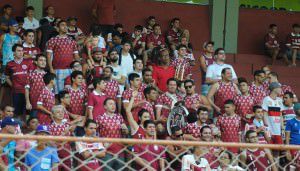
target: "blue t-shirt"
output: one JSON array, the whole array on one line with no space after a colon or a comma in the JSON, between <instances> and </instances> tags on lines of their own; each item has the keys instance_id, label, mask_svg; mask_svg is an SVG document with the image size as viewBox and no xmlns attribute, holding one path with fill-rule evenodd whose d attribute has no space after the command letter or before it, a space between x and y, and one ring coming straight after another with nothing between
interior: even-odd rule
<instances>
[{"instance_id":1,"label":"blue t-shirt","mask_svg":"<svg viewBox=\"0 0 300 171\"><path fill-rule=\"evenodd\" d=\"M25 158L25 164L31 168L31 171L47 171L51 170L54 163L58 163L59 161L59 160L57 152L57 148L47 147L42 151L37 151L36 148L31 149L26 155Z\"/></svg>"},{"instance_id":2,"label":"blue t-shirt","mask_svg":"<svg viewBox=\"0 0 300 171\"><path fill-rule=\"evenodd\" d=\"M15 171L14 162L14 158L16 147L16 142L14 141L10 141L3 149L3 153L5 153L7 157L8 161L8 171Z\"/></svg>"},{"instance_id":3,"label":"blue t-shirt","mask_svg":"<svg viewBox=\"0 0 300 171\"><path fill-rule=\"evenodd\" d=\"M299 145L300 145L300 120L298 120L295 118L292 119L288 121L287 120L286 127L286 131L290 132L290 144Z\"/></svg>"}]
</instances>

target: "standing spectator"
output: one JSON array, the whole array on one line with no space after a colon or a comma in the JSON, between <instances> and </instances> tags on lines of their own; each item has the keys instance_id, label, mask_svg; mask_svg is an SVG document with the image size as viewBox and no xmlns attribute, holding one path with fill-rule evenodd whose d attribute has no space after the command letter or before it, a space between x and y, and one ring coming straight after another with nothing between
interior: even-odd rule
<instances>
[{"instance_id":1,"label":"standing spectator","mask_svg":"<svg viewBox=\"0 0 300 171\"><path fill-rule=\"evenodd\" d=\"M254 97L258 105L261 105L264 98L265 97L267 96L267 92L264 87L265 73L263 70L256 70L254 73L254 80L250 86L249 89L250 94Z\"/></svg>"},{"instance_id":2,"label":"standing spectator","mask_svg":"<svg viewBox=\"0 0 300 171\"><path fill-rule=\"evenodd\" d=\"M48 73L43 76L43 80L45 85L38 97L37 102L37 109L39 110L37 114L37 116L39 120L40 123L43 124L49 125L50 124L52 120L51 118L52 112L51 113L52 108L55 104L55 95L53 91L55 84L55 74L49 73Z\"/></svg>"},{"instance_id":3,"label":"standing spectator","mask_svg":"<svg viewBox=\"0 0 300 171\"><path fill-rule=\"evenodd\" d=\"M274 144L283 144L282 136L283 124L282 112L283 108L283 102L279 95L281 91L281 85L278 83L274 82L269 85L269 89L271 92L269 96L266 96L263 100L262 107L264 111L264 122L267 123L267 124L270 129L271 134L272 136L272 140Z\"/></svg>"},{"instance_id":4,"label":"standing spectator","mask_svg":"<svg viewBox=\"0 0 300 171\"><path fill-rule=\"evenodd\" d=\"M153 72L153 79L154 79L156 84L160 91L165 92L167 91L167 81L175 76L175 69L172 65L171 67L170 61L169 50L167 49L157 48L156 50L160 51L159 52L158 64L152 66Z\"/></svg>"},{"instance_id":5,"label":"standing spectator","mask_svg":"<svg viewBox=\"0 0 300 171\"><path fill-rule=\"evenodd\" d=\"M28 29L37 30L35 29L39 28L39 22L34 16L34 10L35 10L33 6L28 6L26 9L26 17L24 18L24 22L23 27L26 31Z\"/></svg>"},{"instance_id":6,"label":"standing spectator","mask_svg":"<svg viewBox=\"0 0 300 171\"><path fill-rule=\"evenodd\" d=\"M206 84L212 85L217 82L221 80L222 78L222 70L225 68L229 68L231 71L232 75L232 79L235 83L237 81L237 77L235 72L232 66L228 64L225 64L226 57L225 52L223 48L217 48L214 55L215 59L215 63L208 66L206 74L206 81L205 79Z\"/></svg>"},{"instance_id":7,"label":"standing spectator","mask_svg":"<svg viewBox=\"0 0 300 171\"><path fill-rule=\"evenodd\" d=\"M9 29L9 23L13 20L14 20L12 16L13 8L10 4L5 4L3 7L1 12L4 12L1 14L3 14L0 18L0 34L7 32Z\"/></svg>"},{"instance_id":8,"label":"standing spectator","mask_svg":"<svg viewBox=\"0 0 300 171\"><path fill-rule=\"evenodd\" d=\"M238 88L236 84L234 84L233 80L232 69L230 68L223 68L221 72L222 76L222 80L217 82L212 85L207 96L208 100L214 109L215 111L215 117L216 115L224 113L224 102L229 99L233 99L239 92ZM214 97L214 102L213 100Z\"/></svg>"},{"instance_id":9,"label":"standing spectator","mask_svg":"<svg viewBox=\"0 0 300 171\"><path fill-rule=\"evenodd\" d=\"M13 105L15 109L15 111L16 117L25 122L25 116L26 118L25 112L26 106L25 93L26 77L29 72L32 68L33 64L32 65L32 60L23 58L23 49L22 45L18 44L16 44L12 47L12 51L14 52L14 60L7 63L6 70L5 68L6 81L9 86L12 87L13 95L12 93L13 101Z\"/></svg>"},{"instance_id":10,"label":"standing spectator","mask_svg":"<svg viewBox=\"0 0 300 171\"><path fill-rule=\"evenodd\" d=\"M106 87L107 87L104 91L105 95L108 97L115 99L116 103L117 101L118 112L121 113L121 109L122 105L121 96L118 82L116 80L112 79L112 76L114 72L112 67L110 66L108 66L104 68L103 75L104 79L106 83Z\"/></svg>"},{"instance_id":11,"label":"standing spectator","mask_svg":"<svg viewBox=\"0 0 300 171\"><path fill-rule=\"evenodd\" d=\"M66 89L67 92L69 92L71 99L70 105L68 108L68 110L72 113L80 116L84 116L85 114L85 103L87 99L87 93L86 88L82 86L84 81L83 77L83 73L80 71L74 71L73 73L72 71L71 78L72 85L71 87Z\"/></svg>"},{"instance_id":12,"label":"standing spectator","mask_svg":"<svg viewBox=\"0 0 300 171\"><path fill-rule=\"evenodd\" d=\"M150 16L147 18L147 22L145 27L147 31L146 30L147 35L153 33L154 28L153 28L156 23L156 19L155 16Z\"/></svg>"},{"instance_id":13,"label":"standing spectator","mask_svg":"<svg viewBox=\"0 0 300 171\"><path fill-rule=\"evenodd\" d=\"M222 115L218 117L217 122L216 124L219 129L221 132L221 140L224 142L241 142L241 117L236 114L235 111L235 106L233 100L229 99L224 102L225 113ZM235 148L228 148L230 151L236 154L238 153L239 149Z\"/></svg>"},{"instance_id":14,"label":"standing spectator","mask_svg":"<svg viewBox=\"0 0 300 171\"><path fill-rule=\"evenodd\" d=\"M300 25L298 24L293 24L292 26L293 30L287 37L286 45L287 47L287 51L285 53L284 57L287 58L291 58L292 60L292 64L291 62L290 66L296 66L296 59L299 59L299 49L300 45L299 41L300 37Z\"/></svg>"},{"instance_id":15,"label":"standing spectator","mask_svg":"<svg viewBox=\"0 0 300 171\"><path fill-rule=\"evenodd\" d=\"M134 104L132 107L133 111L132 110L133 116L136 120L137 121L138 112L142 109L142 107L145 102L145 97L143 93L139 91L141 84L141 79L138 74L134 73L133 73L129 75L130 88L124 91L122 95L123 103L123 107L126 109L128 107L131 96L133 91L138 91L138 94L135 99Z\"/></svg>"},{"instance_id":16,"label":"standing spectator","mask_svg":"<svg viewBox=\"0 0 300 171\"><path fill-rule=\"evenodd\" d=\"M116 109L116 104L114 100L115 99L107 98L104 102L105 113L103 115L99 115L96 119L96 121L99 126L99 136L105 138L122 138L123 136L128 134L128 130L124 122L124 121L123 117L119 114L115 113ZM122 169L126 166L124 165L125 157L125 152L121 151L124 149L124 145L117 143L107 143L103 145L106 147L108 153L106 155L103 159L105 165L108 167L103 170L112 170L110 169L117 170Z\"/></svg>"},{"instance_id":17,"label":"standing spectator","mask_svg":"<svg viewBox=\"0 0 300 171\"><path fill-rule=\"evenodd\" d=\"M18 23L14 20L10 20L9 25L8 23L8 28L9 32L2 35L1 34L0 41L0 49L2 53L2 64L4 68L10 60L11 62L14 58L14 52L12 49L13 46L18 43L21 43L21 39L17 34L17 29ZM22 55L23 57L23 54Z\"/></svg>"},{"instance_id":18,"label":"standing spectator","mask_svg":"<svg viewBox=\"0 0 300 171\"><path fill-rule=\"evenodd\" d=\"M23 28L24 21L24 17L20 16L18 16L17 15L16 20L18 24L17 33L22 39L23 37L23 36L26 30Z\"/></svg>"},{"instance_id":19,"label":"standing spectator","mask_svg":"<svg viewBox=\"0 0 300 171\"><path fill-rule=\"evenodd\" d=\"M66 91L61 91L60 93L59 91L58 98L59 103L62 107L64 112L64 119L68 120L66 121L74 120L72 121L76 120L80 120L79 118L84 121L85 116L80 116L76 114L74 114L68 111L67 108L69 108L71 102L71 98L70 94Z\"/></svg>"},{"instance_id":20,"label":"standing spectator","mask_svg":"<svg viewBox=\"0 0 300 171\"><path fill-rule=\"evenodd\" d=\"M251 130L256 131L256 132L258 136L258 143L262 144L266 144L271 143L271 135L268 126L266 126L263 120L264 116L264 114L263 110L261 106L254 106L253 109L254 116L253 123L246 123L244 130L244 134L245 133L249 130Z\"/></svg>"},{"instance_id":21,"label":"standing spectator","mask_svg":"<svg viewBox=\"0 0 300 171\"><path fill-rule=\"evenodd\" d=\"M65 119L64 118L64 107L60 105L56 105L58 106L53 106L51 110L52 114L52 122L49 126L49 129L50 135L55 136L71 136L74 131L75 128L77 123L75 122L70 123ZM59 170L68 170L72 169L72 165L71 152L72 151L70 142L66 142L60 143L62 142L58 142L56 143L56 147L58 150L58 157L62 159L64 159L62 163L63 164L59 164Z\"/></svg>"},{"instance_id":22,"label":"standing spectator","mask_svg":"<svg viewBox=\"0 0 300 171\"><path fill-rule=\"evenodd\" d=\"M181 36L182 32L182 30L180 28L180 19L178 18L173 18L170 23L170 27L171 27L170 29L167 33L167 37L170 48L174 51L178 45L180 36Z\"/></svg>"},{"instance_id":23,"label":"standing spectator","mask_svg":"<svg viewBox=\"0 0 300 171\"><path fill-rule=\"evenodd\" d=\"M157 104L155 105L156 111L156 118L157 120L161 120L164 122L166 122L170 111L174 107L177 102L182 100L180 96L176 94L177 87L177 83L176 79L172 78L170 78L169 80L168 78L167 85L168 89L167 92L164 93L159 96L157 100Z\"/></svg>"},{"instance_id":24,"label":"standing spectator","mask_svg":"<svg viewBox=\"0 0 300 171\"><path fill-rule=\"evenodd\" d=\"M90 67L86 69L88 70L83 72L86 73L88 80L88 84L91 84L93 81L93 79L101 77L103 73L103 70L106 65L105 59L103 51L103 49L97 47L92 49L92 57L93 61L91 67Z\"/></svg>"},{"instance_id":25,"label":"standing spectator","mask_svg":"<svg viewBox=\"0 0 300 171\"><path fill-rule=\"evenodd\" d=\"M134 103L134 100L138 94L137 90L136 92L135 90L133 93L132 91L132 96L129 102L129 104L127 108L126 109L126 113L127 119L129 123L131 131L131 134L133 138L140 139L144 139L146 136L146 132L144 126L145 121L150 120L150 113L146 110L145 109L141 109L138 113L138 121L135 120L131 111Z\"/></svg>"},{"instance_id":26,"label":"standing spectator","mask_svg":"<svg viewBox=\"0 0 300 171\"><path fill-rule=\"evenodd\" d=\"M75 17L70 17L67 19L68 23L68 31L67 35L73 38L73 40L75 40L78 44L82 44L83 42L84 34L82 30L77 26L77 21L79 20Z\"/></svg>"},{"instance_id":27,"label":"standing spectator","mask_svg":"<svg viewBox=\"0 0 300 171\"><path fill-rule=\"evenodd\" d=\"M201 170L205 170L209 171L210 170L210 166L208 162L203 156L204 155L206 151L205 147L199 146L194 146L192 150L192 154L188 154L183 156L182 161L182 166L181 170L184 171Z\"/></svg>"},{"instance_id":28,"label":"standing spectator","mask_svg":"<svg viewBox=\"0 0 300 171\"><path fill-rule=\"evenodd\" d=\"M158 97L158 93L156 89L153 87L149 87L145 88L143 92L145 96L145 101L141 108L146 110L149 111L151 119L154 120L155 118L155 105Z\"/></svg>"},{"instance_id":29,"label":"standing spectator","mask_svg":"<svg viewBox=\"0 0 300 171\"><path fill-rule=\"evenodd\" d=\"M78 71L82 72L82 66L80 62L78 61L73 61L70 65L70 67L73 73L73 71ZM71 75L70 75L66 77L64 83L64 85L65 89L70 88L72 86ZM84 82L82 86L85 88L87 88L87 86L85 82Z\"/></svg>"},{"instance_id":30,"label":"standing spectator","mask_svg":"<svg viewBox=\"0 0 300 171\"><path fill-rule=\"evenodd\" d=\"M58 171L58 164L60 160L57 153L57 149L52 147L48 146L48 142L45 140L40 139L37 143L37 146L31 149L25 156L25 165L30 168L31 171L36 171L47 170ZM50 132L48 126L44 125L39 125L36 131L36 135L45 136L49 136Z\"/></svg>"},{"instance_id":31,"label":"standing spectator","mask_svg":"<svg viewBox=\"0 0 300 171\"><path fill-rule=\"evenodd\" d=\"M299 134L300 126L300 103L296 103L294 106L294 110L296 114L296 117L288 121L287 121L285 130L286 132L286 144L289 145L289 144L294 145L300 145L300 132ZM295 150L290 150L292 151L287 151L287 157L290 161L294 158L296 157L297 151Z\"/></svg>"},{"instance_id":32,"label":"standing spectator","mask_svg":"<svg viewBox=\"0 0 300 171\"><path fill-rule=\"evenodd\" d=\"M98 79L94 79L93 83L94 91L89 94L87 104L87 110L89 118L94 120L95 119L100 115L103 115L105 111L103 105L104 102L107 97L104 93L104 91L106 88L106 83L104 79L102 78L96 78Z\"/></svg>"},{"instance_id":33,"label":"standing spectator","mask_svg":"<svg viewBox=\"0 0 300 171\"><path fill-rule=\"evenodd\" d=\"M295 114L293 100L294 102L294 94L290 92L285 92L283 98L283 107L282 114L284 121L284 128L285 126L287 121L291 120L291 119L295 118L296 115Z\"/></svg>"},{"instance_id":34,"label":"standing spectator","mask_svg":"<svg viewBox=\"0 0 300 171\"><path fill-rule=\"evenodd\" d=\"M203 53L200 57L200 63L201 75L202 81L201 90L201 94L205 96L208 94L209 86L209 85L205 83L206 78L206 74L208 66L214 63L214 57L213 59L214 51L214 42L210 41L209 42L205 42L203 45Z\"/></svg>"},{"instance_id":35,"label":"standing spectator","mask_svg":"<svg viewBox=\"0 0 300 171\"><path fill-rule=\"evenodd\" d=\"M14 157L16 149L16 141L8 139L2 139L0 143L0 144L2 148L0 151L1 155L0 160L0 168L4 170L8 169L9 171L11 170L15 170L15 160L14 162L15 157ZM6 117L2 120L1 125L1 134L16 134L16 127L18 124L13 118L9 117Z\"/></svg>"},{"instance_id":36,"label":"standing spectator","mask_svg":"<svg viewBox=\"0 0 300 171\"><path fill-rule=\"evenodd\" d=\"M26 108L27 110L31 110L31 116L37 116L37 102L40 94L45 86L45 84L43 78L46 73L45 71L46 63L46 57L42 55L37 55L36 59L35 57L36 65L36 69L27 74L25 89Z\"/></svg>"},{"instance_id":37,"label":"standing spectator","mask_svg":"<svg viewBox=\"0 0 300 171\"><path fill-rule=\"evenodd\" d=\"M59 35L50 39L48 42L47 53L47 57L49 68L51 73L55 73L57 77L56 80L57 83L55 88L56 94L64 89L64 81L67 76L71 74L70 65L74 59L79 61L79 57L76 42L67 36L67 23L62 20L58 23L58 27Z\"/></svg>"},{"instance_id":38,"label":"standing spectator","mask_svg":"<svg viewBox=\"0 0 300 171\"><path fill-rule=\"evenodd\" d=\"M186 91L186 95L184 99L185 103L185 105L187 108L188 109L194 109L196 112L199 107L204 107L211 111L211 107L209 102L206 97L195 92L195 84L193 80L187 80L184 82L184 86Z\"/></svg>"},{"instance_id":39,"label":"standing spectator","mask_svg":"<svg viewBox=\"0 0 300 171\"><path fill-rule=\"evenodd\" d=\"M30 29L27 29L24 33L24 40L25 40L23 44L24 58L26 58L35 59L37 54L40 54L41 52L39 48L37 47L35 47L34 42L35 38L35 34L34 30Z\"/></svg>"},{"instance_id":40,"label":"standing spectator","mask_svg":"<svg viewBox=\"0 0 300 171\"><path fill-rule=\"evenodd\" d=\"M131 51L131 42L125 41L122 42L122 47L119 57L119 64L123 69L124 67L124 71L126 75L128 75L133 72L133 62L136 58L136 57Z\"/></svg>"},{"instance_id":41,"label":"standing spectator","mask_svg":"<svg viewBox=\"0 0 300 171\"><path fill-rule=\"evenodd\" d=\"M142 70L142 80L141 91L142 91L147 87L151 87L149 86L156 88L154 89L158 90L157 85L156 87L155 80L153 78L153 71L151 69L147 68L146 68Z\"/></svg>"},{"instance_id":42,"label":"standing spectator","mask_svg":"<svg viewBox=\"0 0 300 171\"><path fill-rule=\"evenodd\" d=\"M75 142L76 150L79 154L80 155L79 160L81 160L79 164L80 166L81 164L80 170L83 171L98 170L101 166L99 158L101 158L105 157L106 153L104 146L101 142ZM85 124L84 129L85 133L84 137L98 137L96 136L97 128L97 123L93 120L88 119ZM96 158L93 157L95 156Z\"/></svg>"},{"instance_id":43,"label":"standing spectator","mask_svg":"<svg viewBox=\"0 0 300 171\"><path fill-rule=\"evenodd\" d=\"M241 154L239 158L244 167L251 170L264 171L268 168L271 167L272 169L272 171L277 171L277 167L275 163L274 159L270 150L268 149L261 149L257 148L253 147L255 148L248 148L244 150ZM258 137L256 132L252 130L250 130L246 132L245 138L247 143L251 143L254 144L258 143Z\"/></svg>"},{"instance_id":44,"label":"standing spectator","mask_svg":"<svg viewBox=\"0 0 300 171\"><path fill-rule=\"evenodd\" d=\"M142 71L144 67L143 62L141 58L136 58L133 62L133 71L130 73L137 73L140 77L141 79L142 77Z\"/></svg>"},{"instance_id":45,"label":"standing spectator","mask_svg":"<svg viewBox=\"0 0 300 171\"><path fill-rule=\"evenodd\" d=\"M115 0L95 0L92 9L92 14L94 18L97 22L98 25L99 23L100 28L102 31L104 36L105 36L109 33L112 33L113 29L113 25L115 24L114 15L115 17L116 11Z\"/></svg>"},{"instance_id":46,"label":"standing spectator","mask_svg":"<svg viewBox=\"0 0 300 171\"><path fill-rule=\"evenodd\" d=\"M133 150L135 154L136 158L135 161L136 161L138 165L135 169L140 170L145 168L155 170L165 170L165 160L166 156L165 151L165 147L163 146L152 144L148 145L137 144L133 146ZM144 126L146 134L145 135L145 139L151 140L155 140L155 138L156 130L154 121L150 120L146 120L148 121L145 121L143 126Z\"/></svg>"},{"instance_id":47,"label":"standing spectator","mask_svg":"<svg viewBox=\"0 0 300 171\"><path fill-rule=\"evenodd\" d=\"M37 30L37 43L36 45L43 51L45 50L47 41L51 38L57 35L57 32L53 25L50 24L48 20L44 18L40 20L40 26Z\"/></svg>"},{"instance_id":48,"label":"standing spectator","mask_svg":"<svg viewBox=\"0 0 300 171\"><path fill-rule=\"evenodd\" d=\"M246 123L251 124L253 120L253 116L252 112L253 106L257 104L253 96L250 95L249 90L249 86L247 80L244 78L240 78L238 79L239 85L239 89L241 93L233 98L235 99L233 99L236 106L236 113L239 114L242 119L242 129L243 129Z\"/></svg>"},{"instance_id":49,"label":"standing spectator","mask_svg":"<svg viewBox=\"0 0 300 171\"><path fill-rule=\"evenodd\" d=\"M276 24L270 24L269 27L269 31L265 37L265 45L266 51L271 58L272 58L272 63L273 65L276 60L279 53L280 48L279 39L277 35L278 31L278 28Z\"/></svg>"},{"instance_id":50,"label":"standing spectator","mask_svg":"<svg viewBox=\"0 0 300 171\"><path fill-rule=\"evenodd\" d=\"M180 81L185 81L183 80L191 79L192 74L191 71L191 62L190 60L186 58L186 54L187 48L185 45L179 45L177 48L178 52L178 56L174 61L173 60L171 64L175 69L176 67L175 74L175 78Z\"/></svg>"},{"instance_id":51,"label":"standing spectator","mask_svg":"<svg viewBox=\"0 0 300 171\"><path fill-rule=\"evenodd\" d=\"M118 66L119 56L117 51L113 49L113 50L110 51L108 55L109 65L110 66L113 68L113 72L112 79L116 80L117 81L119 85L120 93L121 95L123 92L125 87L126 77L127 76L123 68L119 65Z\"/></svg>"},{"instance_id":52,"label":"standing spectator","mask_svg":"<svg viewBox=\"0 0 300 171\"><path fill-rule=\"evenodd\" d=\"M53 26L54 25L55 15L55 11L54 7L50 5L51 6L47 6L45 9L46 15L47 13L46 17L43 18L46 19L47 19L51 26L52 25Z\"/></svg>"}]
</instances>

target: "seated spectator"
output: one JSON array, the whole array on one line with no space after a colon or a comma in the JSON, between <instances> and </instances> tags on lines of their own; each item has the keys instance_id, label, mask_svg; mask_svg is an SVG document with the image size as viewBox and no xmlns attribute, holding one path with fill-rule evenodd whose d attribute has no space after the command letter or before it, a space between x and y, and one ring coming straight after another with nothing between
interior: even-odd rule
<instances>
[{"instance_id":1,"label":"seated spectator","mask_svg":"<svg viewBox=\"0 0 300 171\"><path fill-rule=\"evenodd\" d=\"M108 39L106 47L107 51L110 51L114 49L117 50L118 54L121 52L122 46L122 44L121 46L123 39L122 41L122 36L119 34L121 33L115 32L112 35L112 41L109 41Z\"/></svg>"},{"instance_id":2,"label":"seated spectator","mask_svg":"<svg viewBox=\"0 0 300 171\"><path fill-rule=\"evenodd\" d=\"M80 171L86 171L95 170L99 170L101 166L100 160L98 159L105 157L106 153L103 143L99 142L75 142L76 150L79 154L79 163L78 163ZM93 120L88 119L86 122L84 127L85 133L84 137L98 137L96 136L97 128L97 123Z\"/></svg>"},{"instance_id":3,"label":"seated spectator","mask_svg":"<svg viewBox=\"0 0 300 171\"><path fill-rule=\"evenodd\" d=\"M198 170L210 170L210 167L208 162L203 156L207 150L206 151L205 147L199 146L194 146L192 150L192 154L188 154L183 156L182 159L182 166L181 170L183 171Z\"/></svg>"},{"instance_id":4,"label":"seated spectator","mask_svg":"<svg viewBox=\"0 0 300 171\"><path fill-rule=\"evenodd\" d=\"M124 31L124 28L122 24L120 23L116 23L114 26L114 31L119 33L121 36L123 41L128 41L128 37L129 37L128 33Z\"/></svg>"},{"instance_id":5,"label":"seated spectator","mask_svg":"<svg viewBox=\"0 0 300 171\"><path fill-rule=\"evenodd\" d=\"M35 10L33 6L28 6L26 9L26 17L24 18L24 22L23 27L25 30L30 29L35 30L33 31L37 30L38 27L39 29L39 22L34 16L34 14Z\"/></svg>"},{"instance_id":6,"label":"seated spectator","mask_svg":"<svg viewBox=\"0 0 300 171\"><path fill-rule=\"evenodd\" d=\"M35 59L37 54L40 54L41 52L39 48L34 46L35 38L35 32L33 30L29 29L27 29L24 33L24 40L25 40L23 44L24 58Z\"/></svg>"},{"instance_id":7,"label":"seated spectator","mask_svg":"<svg viewBox=\"0 0 300 171\"><path fill-rule=\"evenodd\" d=\"M78 61L73 61L70 65L70 70L71 68L72 72L75 71L81 71L83 70L82 67L81 63ZM64 83L64 88L67 89L71 87L72 86L71 75L70 75L66 77ZM83 83L83 87L85 88L87 87L86 83Z\"/></svg>"},{"instance_id":8,"label":"seated spectator","mask_svg":"<svg viewBox=\"0 0 300 171\"><path fill-rule=\"evenodd\" d=\"M60 160L58 156L57 149L49 146L47 145L47 141L41 139L37 141L37 146L31 149L25 156L25 165L31 169L33 171L47 170L58 171L58 164ZM39 125L36 131L36 135L43 136L49 136L50 132L48 126L44 125Z\"/></svg>"},{"instance_id":9,"label":"seated spectator","mask_svg":"<svg viewBox=\"0 0 300 171\"><path fill-rule=\"evenodd\" d=\"M232 80L235 82L237 82L237 77L235 72L232 66L228 64L225 64L226 57L225 52L223 48L217 48L214 54L215 59L215 63L208 66L206 74L206 81L205 79L206 84L212 85L213 84L221 80L222 78L222 70L225 68L230 68L231 70L232 76Z\"/></svg>"},{"instance_id":10,"label":"seated spectator","mask_svg":"<svg viewBox=\"0 0 300 171\"><path fill-rule=\"evenodd\" d=\"M246 148L241 154L239 158L242 164L243 168L248 168L246 169L261 171L265 171L267 167L273 168L272 169L272 171L277 171L277 167L274 160L273 156L270 150L268 149L261 149L257 148L253 147L255 148ZM247 143L251 143L253 144L258 143L258 137L256 132L252 130L248 130L246 133L245 138Z\"/></svg>"},{"instance_id":11,"label":"seated spectator","mask_svg":"<svg viewBox=\"0 0 300 171\"><path fill-rule=\"evenodd\" d=\"M153 87L150 86L150 87L145 88L143 92L144 96L145 96L145 100L144 103L141 108L146 110L149 111L151 119L154 120L155 118L155 107L158 96L159 95L157 90Z\"/></svg>"},{"instance_id":12,"label":"seated spectator","mask_svg":"<svg viewBox=\"0 0 300 171\"><path fill-rule=\"evenodd\" d=\"M167 37L168 43L171 49L174 51L178 45L180 36L181 36L182 32L181 28L180 27L180 19L178 18L173 18L170 23L170 29L167 33Z\"/></svg>"},{"instance_id":13,"label":"seated spectator","mask_svg":"<svg viewBox=\"0 0 300 171\"><path fill-rule=\"evenodd\" d=\"M147 31L146 30L147 35L151 34L152 32L153 34L154 26L156 23L156 17L154 16L150 16L147 18L147 22L145 28Z\"/></svg>"},{"instance_id":14,"label":"seated spectator","mask_svg":"<svg viewBox=\"0 0 300 171\"><path fill-rule=\"evenodd\" d=\"M106 58L104 57L104 53L103 49L97 47L92 50L92 60L93 60L90 65L91 66L85 67L84 71L83 69L83 74L84 72L86 76L88 81L88 84L92 84L93 83L93 79L102 77L103 71L103 70L107 64L106 63Z\"/></svg>"},{"instance_id":15,"label":"seated spectator","mask_svg":"<svg viewBox=\"0 0 300 171\"><path fill-rule=\"evenodd\" d=\"M300 25L298 24L294 24L292 25L293 31L287 36L286 45L287 49L285 53L284 57L288 59L291 59L291 63L292 64L288 65L293 67L296 66L296 59L298 59L300 58L300 54L299 50L300 44L298 41L300 38Z\"/></svg>"},{"instance_id":16,"label":"seated spectator","mask_svg":"<svg viewBox=\"0 0 300 171\"><path fill-rule=\"evenodd\" d=\"M271 143L271 134L268 127L264 122L264 114L263 110L261 106L253 106L253 108L254 118L252 123L246 123L244 130L244 134L245 133L249 130L251 130L256 131L258 139L258 143L262 144L266 144Z\"/></svg>"},{"instance_id":17,"label":"seated spectator","mask_svg":"<svg viewBox=\"0 0 300 171\"><path fill-rule=\"evenodd\" d=\"M186 46L187 49L185 57L186 58L190 61L191 66L194 66L195 64L195 59L193 53L193 51L191 45L188 41L188 38L186 37L182 37L181 36L180 41L178 46L182 45ZM178 50L175 50L174 53L174 58L176 59L178 56Z\"/></svg>"},{"instance_id":18,"label":"seated spectator","mask_svg":"<svg viewBox=\"0 0 300 171\"><path fill-rule=\"evenodd\" d=\"M36 132L37 127L39 124L38 118L36 117L29 117L27 120L26 125L22 128L26 128L21 131L25 134L34 135ZM33 147L35 143L31 143L31 147Z\"/></svg>"},{"instance_id":19,"label":"seated spectator","mask_svg":"<svg viewBox=\"0 0 300 171\"><path fill-rule=\"evenodd\" d=\"M279 39L277 35L278 31L278 28L276 24L270 24L269 27L269 31L265 37L265 46L267 54L272 58L272 63L270 64L274 64L278 56L280 48Z\"/></svg>"},{"instance_id":20,"label":"seated spectator","mask_svg":"<svg viewBox=\"0 0 300 171\"><path fill-rule=\"evenodd\" d=\"M9 4L5 4L2 9L3 13L1 17L0 18L0 34L2 34L8 32L9 28L9 24L13 19L14 21L13 15L12 17L13 7Z\"/></svg>"},{"instance_id":21,"label":"seated spectator","mask_svg":"<svg viewBox=\"0 0 300 171\"><path fill-rule=\"evenodd\" d=\"M68 25L68 31L67 35L71 37L75 40L76 40L79 45L83 43L84 34L80 28L78 28L77 23L78 19L75 17L70 17L67 19Z\"/></svg>"},{"instance_id":22,"label":"seated spectator","mask_svg":"<svg viewBox=\"0 0 300 171\"><path fill-rule=\"evenodd\" d=\"M17 15L16 20L18 24L17 34L22 38L23 38L23 36L26 30L23 28L24 22L24 17L20 16L18 16Z\"/></svg>"},{"instance_id":23,"label":"seated spectator","mask_svg":"<svg viewBox=\"0 0 300 171\"><path fill-rule=\"evenodd\" d=\"M133 153L134 151L136 157L135 161L136 161L138 165L135 169L139 170L142 168L140 167L152 170L165 170L166 166L166 162L165 160L166 156L165 151L165 147L160 145L152 144L149 145L145 144L146 145L141 144L137 144L133 146ZM148 120L144 122L145 134L145 139L151 140L155 140L156 129L155 128L155 124L152 120Z\"/></svg>"},{"instance_id":24,"label":"seated spectator","mask_svg":"<svg viewBox=\"0 0 300 171\"><path fill-rule=\"evenodd\" d=\"M141 91L145 91L143 90L148 87L153 87L157 90L158 90L157 85L156 87L155 80L153 78L153 71L150 69L148 68L146 68L142 70L142 80Z\"/></svg>"},{"instance_id":25,"label":"seated spectator","mask_svg":"<svg viewBox=\"0 0 300 171\"><path fill-rule=\"evenodd\" d=\"M203 45L203 52L200 57L200 65L202 82L201 83L201 94L205 96L208 94L209 86L205 81L206 79L206 74L208 66L214 63L214 57L213 59L214 49L214 42L210 41L209 42L205 42Z\"/></svg>"}]
</instances>

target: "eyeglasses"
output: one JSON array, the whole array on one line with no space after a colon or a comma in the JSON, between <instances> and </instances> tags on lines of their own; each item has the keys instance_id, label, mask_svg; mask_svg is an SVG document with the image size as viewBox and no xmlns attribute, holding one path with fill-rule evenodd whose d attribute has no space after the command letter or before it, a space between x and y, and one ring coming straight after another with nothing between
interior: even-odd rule
<instances>
[{"instance_id":1,"label":"eyeglasses","mask_svg":"<svg viewBox=\"0 0 300 171\"><path fill-rule=\"evenodd\" d=\"M110 53L110 55L117 55L119 53Z\"/></svg>"},{"instance_id":2,"label":"eyeglasses","mask_svg":"<svg viewBox=\"0 0 300 171\"><path fill-rule=\"evenodd\" d=\"M185 86L185 89L190 89L194 86L191 85L189 86Z\"/></svg>"}]
</instances>

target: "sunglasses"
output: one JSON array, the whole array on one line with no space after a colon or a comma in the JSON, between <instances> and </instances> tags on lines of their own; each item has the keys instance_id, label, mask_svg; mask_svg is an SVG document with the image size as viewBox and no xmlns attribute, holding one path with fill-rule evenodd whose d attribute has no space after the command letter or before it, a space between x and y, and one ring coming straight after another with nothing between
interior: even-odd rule
<instances>
[{"instance_id":1,"label":"sunglasses","mask_svg":"<svg viewBox=\"0 0 300 171\"><path fill-rule=\"evenodd\" d=\"M178 134L180 135L175 135L175 137L179 138L183 136L185 134Z\"/></svg>"},{"instance_id":2,"label":"sunglasses","mask_svg":"<svg viewBox=\"0 0 300 171\"><path fill-rule=\"evenodd\" d=\"M185 89L189 89L193 87L192 85L188 86L185 86Z\"/></svg>"}]
</instances>

